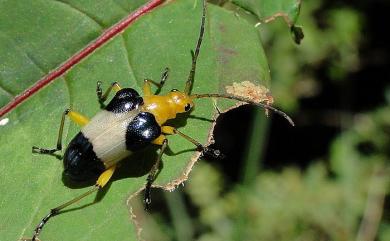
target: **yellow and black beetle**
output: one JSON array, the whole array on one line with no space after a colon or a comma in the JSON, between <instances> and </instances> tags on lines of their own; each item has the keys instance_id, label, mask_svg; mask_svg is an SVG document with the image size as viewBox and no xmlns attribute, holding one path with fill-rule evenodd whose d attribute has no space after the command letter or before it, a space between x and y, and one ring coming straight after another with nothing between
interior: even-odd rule
<instances>
[{"instance_id":1,"label":"yellow and black beetle","mask_svg":"<svg viewBox=\"0 0 390 241\"><path fill-rule=\"evenodd\" d=\"M53 209L43 218L34 231L32 241L36 240L42 229L49 219L59 213L63 209L105 186L112 176L116 168L118 162L135 152L151 144L159 145L161 148L156 161L149 173L145 187L144 201L146 210L151 202L151 187L159 171L162 156L168 145L167 135L177 134L194 144L199 151L216 156L220 155L219 151L211 149L205 146L171 126L165 125L168 120L175 119L177 114L188 112L194 107L194 100L201 98L223 98L236 100L259 106L277 113L283 116L293 125L292 120L283 112L263 103L258 103L246 98L224 94L191 94L196 68L196 64L203 38L206 12L206 0L203 0L203 10L199 36L196 46L195 51L191 51L192 59L192 66L183 92L175 89L165 95L156 95L151 92L151 83L158 87L156 94L160 91L168 76L168 67L163 74L159 83L146 79L143 86L143 94L142 98L133 88L121 88L119 84L115 82L103 94L100 81L97 85L97 96L102 109L90 120L78 112L68 109L64 111L62 116L56 149L47 149L36 147L31 148L34 153L51 154L62 150L62 136L65 117L69 117L74 122L81 126L81 130L71 141L67 147L63 156L64 174L74 181L84 181L98 176L96 183L90 190L75 198ZM112 90L117 93L105 107L104 103Z\"/></svg>"}]
</instances>

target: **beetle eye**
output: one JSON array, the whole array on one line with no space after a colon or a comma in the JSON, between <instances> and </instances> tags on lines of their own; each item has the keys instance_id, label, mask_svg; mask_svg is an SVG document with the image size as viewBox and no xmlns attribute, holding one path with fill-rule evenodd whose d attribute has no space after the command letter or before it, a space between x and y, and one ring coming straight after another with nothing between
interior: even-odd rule
<instances>
[{"instance_id":1,"label":"beetle eye","mask_svg":"<svg viewBox=\"0 0 390 241\"><path fill-rule=\"evenodd\" d=\"M179 90L177 89L172 89L171 92L177 92Z\"/></svg>"},{"instance_id":2,"label":"beetle eye","mask_svg":"<svg viewBox=\"0 0 390 241\"><path fill-rule=\"evenodd\" d=\"M191 109L191 105L188 103L187 105L186 103L185 110L186 112L190 110Z\"/></svg>"}]
</instances>

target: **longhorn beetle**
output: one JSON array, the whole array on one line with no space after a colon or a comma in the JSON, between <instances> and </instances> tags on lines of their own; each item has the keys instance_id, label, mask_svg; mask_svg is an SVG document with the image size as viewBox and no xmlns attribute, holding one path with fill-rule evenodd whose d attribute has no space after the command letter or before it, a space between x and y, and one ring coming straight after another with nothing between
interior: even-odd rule
<instances>
[{"instance_id":1,"label":"longhorn beetle","mask_svg":"<svg viewBox=\"0 0 390 241\"><path fill-rule=\"evenodd\" d=\"M143 87L143 98L133 88L122 88L116 81L103 93L101 87L101 83L97 81L97 97L102 109L90 120L78 112L68 109L63 112L60 125L56 149L46 149L32 146L33 153L52 154L62 150L62 137L65 117L69 117L74 122L81 126L81 130L71 141L67 147L63 156L64 174L73 181L84 181L98 176L96 183L90 190L52 209L40 222L34 230L32 241L36 240L43 228L50 218L60 213L60 211L87 196L103 188L111 178L117 166L118 162L135 152L151 144L160 145L160 151L154 164L150 171L146 180L144 198L145 208L146 210L151 202L151 187L161 167L162 156L168 145L167 135L179 135L196 146L198 150L218 157L219 152L203 145L172 126L164 125L167 120L175 119L177 114L188 112L195 106L193 100L203 98L222 98L235 100L262 107L281 115L294 125L290 117L283 112L265 103L258 103L246 98L232 95L212 93L200 94L191 94L196 68L196 64L204 34L206 11L206 0L203 0L201 23L199 35L196 45L195 51L191 50L192 64L183 92L175 89L164 95L153 94L151 90L151 84L157 85L156 94L160 92L168 76L168 67L164 72L159 83L149 79L145 79ZM105 107L104 103L112 90L117 93Z\"/></svg>"}]
</instances>

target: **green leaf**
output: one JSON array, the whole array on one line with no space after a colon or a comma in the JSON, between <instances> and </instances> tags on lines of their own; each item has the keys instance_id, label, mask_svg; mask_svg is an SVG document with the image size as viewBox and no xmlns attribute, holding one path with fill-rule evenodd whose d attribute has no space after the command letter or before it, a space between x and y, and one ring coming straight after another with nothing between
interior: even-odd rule
<instances>
[{"instance_id":1,"label":"green leaf","mask_svg":"<svg viewBox=\"0 0 390 241\"><path fill-rule=\"evenodd\" d=\"M297 21L300 12L301 0L232 0L232 2L254 14L255 14L261 23L267 23L273 21L278 18L282 18L286 23L290 29L295 41L298 45L304 36L303 31L301 27L295 25Z\"/></svg>"},{"instance_id":2,"label":"green leaf","mask_svg":"<svg viewBox=\"0 0 390 241\"><path fill-rule=\"evenodd\" d=\"M299 0L272 0L274 1L266 0L232 0L232 2L245 9L253 13L262 21L267 22L272 20L278 17L283 17L288 25L291 26L295 23L297 19L299 14L301 1Z\"/></svg>"},{"instance_id":3,"label":"green leaf","mask_svg":"<svg viewBox=\"0 0 390 241\"><path fill-rule=\"evenodd\" d=\"M81 1L77 0L50 1L46 0L29 1L25 0L13 1L0 1L0 106L4 105L17 95L41 78L102 33L107 28L131 12L145 2L145 0L129 1L124 0L118 1L102 0L98 1L90 0Z\"/></svg>"},{"instance_id":4,"label":"green leaf","mask_svg":"<svg viewBox=\"0 0 390 241\"><path fill-rule=\"evenodd\" d=\"M64 75L24 102L1 120L0 131L1 209L0 240L17 240L23 237L30 237L36 225L50 209L84 192L88 188L66 187L62 180L62 163L53 157L31 153L31 146L54 147L62 111L69 106L91 118L99 110L95 90L98 79L107 87L112 81L118 81L123 86L134 88L141 93L143 78L159 79L164 68L168 66L171 70L162 94L173 88L183 89L191 64L190 50L194 47L198 36L201 12L201 1L183 0L171 2L144 16L133 24L121 35L110 41ZM4 103L54 68L98 35L108 26L139 4L133 5L133 1L41 1L0 1L0 85L3 89L0 101ZM193 93L224 92L224 87L235 82L248 81L267 86L270 77L267 63L257 30L244 20L235 17L234 13L209 4L207 13L206 34L199 58ZM47 225L40 236L40 240L136 240L136 232L132 225L127 199L132 194L143 188L147 174L156 156L156 148L150 148L124 161L114 180L106 189L100 202L88 207L95 197L91 196L70 207L70 211L53 218ZM191 144L177 136L169 136L170 152L163 157L164 167L155 183L168 189L184 180L197 156ZM215 111L211 100L197 100L195 110L188 116L182 116L172 124L202 143L206 143ZM79 130L76 125L67 121L64 132L64 144L68 143ZM218 102L219 107L229 108L234 102Z\"/></svg>"}]
</instances>

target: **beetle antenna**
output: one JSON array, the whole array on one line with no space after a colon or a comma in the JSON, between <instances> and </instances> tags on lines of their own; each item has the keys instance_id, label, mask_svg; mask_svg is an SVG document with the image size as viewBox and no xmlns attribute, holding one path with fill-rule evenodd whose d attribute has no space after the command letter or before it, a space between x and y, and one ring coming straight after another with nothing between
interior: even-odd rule
<instances>
[{"instance_id":1,"label":"beetle antenna","mask_svg":"<svg viewBox=\"0 0 390 241\"><path fill-rule=\"evenodd\" d=\"M284 112L276 108L264 103L256 102L248 98L237 96L226 94L194 94L190 96L191 99L208 98L222 98L236 100L248 103L254 105L259 106L267 110L270 110L277 114L281 115L283 117L293 126L295 126L295 124L292 119L291 117L290 117Z\"/></svg>"},{"instance_id":2,"label":"beetle antenna","mask_svg":"<svg viewBox=\"0 0 390 241\"><path fill-rule=\"evenodd\" d=\"M204 29L206 13L206 1L208 0L203 0L203 11L202 16L200 29L199 36L195 50L195 53L192 49L191 52L192 62L192 66L186 83L184 93L188 95L190 94L192 87L194 79L196 67L196 64L203 38L204 34Z\"/></svg>"}]
</instances>

